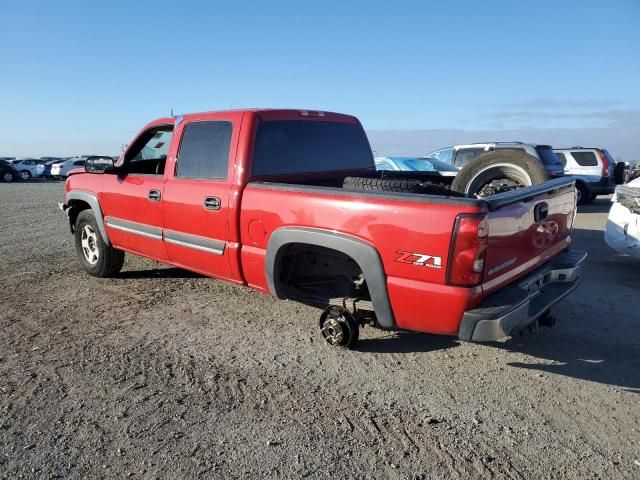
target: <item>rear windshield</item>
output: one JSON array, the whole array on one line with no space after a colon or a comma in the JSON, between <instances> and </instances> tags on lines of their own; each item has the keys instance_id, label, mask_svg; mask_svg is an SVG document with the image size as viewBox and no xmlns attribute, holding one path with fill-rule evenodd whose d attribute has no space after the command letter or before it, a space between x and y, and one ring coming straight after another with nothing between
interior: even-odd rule
<instances>
[{"instance_id":1,"label":"rear windshield","mask_svg":"<svg viewBox=\"0 0 640 480\"><path fill-rule=\"evenodd\" d=\"M548 146L535 146L536 150L540 158L545 165L556 165L561 162L553 151L552 147Z\"/></svg>"},{"instance_id":2,"label":"rear windshield","mask_svg":"<svg viewBox=\"0 0 640 480\"><path fill-rule=\"evenodd\" d=\"M366 135L359 124L324 121L264 121L258 125L252 171L252 176L261 176L321 172L358 169L374 169L374 161Z\"/></svg>"}]
</instances>

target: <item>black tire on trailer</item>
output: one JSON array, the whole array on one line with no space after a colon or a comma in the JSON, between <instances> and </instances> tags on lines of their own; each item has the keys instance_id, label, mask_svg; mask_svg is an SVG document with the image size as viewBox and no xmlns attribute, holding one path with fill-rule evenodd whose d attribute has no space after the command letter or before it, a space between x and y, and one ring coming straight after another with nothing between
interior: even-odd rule
<instances>
[{"instance_id":1,"label":"black tire on trailer","mask_svg":"<svg viewBox=\"0 0 640 480\"><path fill-rule=\"evenodd\" d=\"M76 220L74 232L75 232L75 243L76 249L81 265L86 272L93 276L100 277L106 277L111 276L119 272L124 263L125 253L106 244L102 238L95 216L92 210L88 209L80 212Z\"/></svg>"},{"instance_id":2,"label":"black tire on trailer","mask_svg":"<svg viewBox=\"0 0 640 480\"><path fill-rule=\"evenodd\" d=\"M542 163L534 157L520 150L510 149L502 149L484 154L477 157L464 166L454 179L450 189L471 198L482 193L483 189L496 180L505 180L514 184L514 188L534 185L547 181L549 177Z\"/></svg>"},{"instance_id":3,"label":"black tire on trailer","mask_svg":"<svg viewBox=\"0 0 640 480\"><path fill-rule=\"evenodd\" d=\"M353 190L376 191L404 192L409 193L418 193L422 182L416 179L381 178L354 177L350 176L344 179L343 184L344 189Z\"/></svg>"}]
</instances>

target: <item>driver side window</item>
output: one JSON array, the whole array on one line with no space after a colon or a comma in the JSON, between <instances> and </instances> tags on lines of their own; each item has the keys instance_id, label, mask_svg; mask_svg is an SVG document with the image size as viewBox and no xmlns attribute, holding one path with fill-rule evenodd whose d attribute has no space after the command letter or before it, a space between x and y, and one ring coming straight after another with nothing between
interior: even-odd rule
<instances>
[{"instance_id":1,"label":"driver side window","mask_svg":"<svg viewBox=\"0 0 640 480\"><path fill-rule=\"evenodd\" d=\"M161 125L163 126L154 127L146 131L140 136L128 150L124 159L124 167L127 173L155 175L163 175L169 146L173 132L173 125Z\"/></svg>"}]
</instances>

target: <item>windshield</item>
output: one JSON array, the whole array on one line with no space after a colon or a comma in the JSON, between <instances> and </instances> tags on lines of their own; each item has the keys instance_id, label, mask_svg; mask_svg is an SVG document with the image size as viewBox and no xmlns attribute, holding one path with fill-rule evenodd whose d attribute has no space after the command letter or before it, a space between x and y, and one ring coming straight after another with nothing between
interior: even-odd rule
<instances>
[{"instance_id":1,"label":"windshield","mask_svg":"<svg viewBox=\"0 0 640 480\"><path fill-rule=\"evenodd\" d=\"M325 121L307 121L294 120L290 121L264 121L259 124L256 137L252 171L252 176L262 176L335 171L374 168L373 156L365 134L360 124Z\"/></svg>"},{"instance_id":2,"label":"windshield","mask_svg":"<svg viewBox=\"0 0 640 480\"><path fill-rule=\"evenodd\" d=\"M433 158L446 163L451 164L454 150L451 146L450 148L445 148L434 151L427 155L427 157Z\"/></svg>"},{"instance_id":3,"label":"windshield","mask_svg":"<svg viewBox=\"0 0 640 480\"><path fill-rule=\"evenodd\" d=\"M407 171L437 172L439 171L458 172L458 169L446 163L433 158L423 157L388 157L397 164L400 170ZM378 167L378 169L387 169L389 168L384 168Z\"/></svg>"}]
</instances>

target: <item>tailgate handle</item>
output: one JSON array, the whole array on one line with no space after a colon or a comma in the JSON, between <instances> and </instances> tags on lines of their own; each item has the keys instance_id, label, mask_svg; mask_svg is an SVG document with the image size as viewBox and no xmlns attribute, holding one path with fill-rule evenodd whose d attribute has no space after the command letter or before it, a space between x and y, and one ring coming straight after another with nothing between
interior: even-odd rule
<instances>
[{"instance_id":1,"label":"tailgate handle","mask_svg":"<svg viewBox=\"0 0 640 480\"><path fill-rule=\"evenodd\" d=\"M548 205L545 201L541 203L537 204L534 209L534 218L536 223L541 221L547 218L549 210Z\"/></svg>"}]
</instances>

